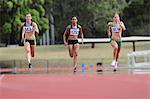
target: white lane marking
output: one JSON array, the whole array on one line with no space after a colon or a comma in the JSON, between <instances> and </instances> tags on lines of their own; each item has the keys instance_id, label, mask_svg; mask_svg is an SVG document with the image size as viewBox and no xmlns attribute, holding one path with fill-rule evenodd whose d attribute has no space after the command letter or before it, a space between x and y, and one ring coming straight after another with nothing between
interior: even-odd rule
<instances>
[{"instance_id":1,"label":"white lane marking","mask_svg":"<svg viewBox=\"0 0 150 99\"><path fill-rule=\"evenodd\" d=\"M3 74L4 75L0 75L0 82L4 77L6 75Z\"/></svg>"}]
</instances>

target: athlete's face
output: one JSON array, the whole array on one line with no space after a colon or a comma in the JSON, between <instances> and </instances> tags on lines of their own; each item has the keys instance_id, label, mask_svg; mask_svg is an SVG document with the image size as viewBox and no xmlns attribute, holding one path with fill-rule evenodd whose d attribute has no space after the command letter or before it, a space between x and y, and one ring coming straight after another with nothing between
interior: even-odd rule
<instances>
[{"instance_id":1,"label":"athlete's face","mask_svg":"<svg viewBox=\"0 0 150 99\"><path fill-rule=\"evenodd\" d=\"M32 17L31 16L29 13L27 16L26 14L26 22L31 22Z\"/></svg>"},{"instance_id":2,"label":"athlete's face","mask_svg":"<svg viewBox=\"0 0 150 99\"><path fill-rule=\"evenodd\" d=\"M75 23L77 23L77 18L75 17L72 18L72 21L73 25Z\"/></svg>"},{"instance_id":3,"label":"athlete's face","mask_svg":"<svg viewBox=\"0 0 150 99\"><path fill-rule=\"evenodd\" d=\"M117 13L114 17L114 21L117 21L115 22L119 21L119 15Z\"/></svg>"}]
</instances>

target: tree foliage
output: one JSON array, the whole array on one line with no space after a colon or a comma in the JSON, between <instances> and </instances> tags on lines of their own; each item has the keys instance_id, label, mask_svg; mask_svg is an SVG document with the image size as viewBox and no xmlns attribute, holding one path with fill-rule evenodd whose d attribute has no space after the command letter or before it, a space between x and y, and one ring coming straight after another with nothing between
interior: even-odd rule
<instances>
[{"instance_id":1,"label":"tree foliage","mask_svg":"<svg viewBox=\"0 0 150 99\"><path fill-rule=\"evenodd\" d=\"M128 9L127 7L124 11L124 15L128 31L127 34L127 36L134 35L145 35L150 36L150 0L131 0L128 2L133 2L129 4Z\"/></svg>"},{"instance_id":2,"label":"tree foliage","mask_svg":"<svg viewBox=\"0 0 150 99\"><path fill-rule=\"evenodd\" d=\"M43 8L45 0L1 0L0 3L0 17L1 21L0 24L0 28L1 32L0 33L1 38L1 42L7 42L9 44L17 43L18 42L21 30L21 23L25 21L25 16L27 13L31 13L32 17L32 20L36 22L37 23L39 28L40 28L41 33L45 32L49 27L48 23L48 19L45 16L45 9Z\"/></svg>"},{"instance_id":3,"label":"tree foliage","mask_svg":"<svg viewBox=\"0 0 150 99\"><path fill-rule=\"evenodd\" d=\"M62 41L62 35L64 31L66 26L71 23L71 17L73 16L77 16L79 21L78 23L82 25L84 30L85 36L86 37L106 37L106 27L107 21L113 20L112 19L113 15L116 13L122 14L123 9L128 6L125 0L54 0L50 2L48 1L50 0L46 0L46 6L45 4L46 13L49 17L49 13L52 13L55 19L55 23L53 23L55 26L55 33L57 42ZM52 8L53 10L53 12L52 12L48 9ZM49 19L50 21L50 18Z\"/></svg>"},{"instance_id":4,"label":"tree foliage","mask_svg":"<svg viewBox=\"0 0 150 99\"><path fill-rule=\"evenodd\" d=\"M0 0L0 20L1 18L0 27L0 42L4 41L5 42L11 43L15 43L19 36L21 27L21 22L26 20L25 19L25 14L30 13L31 13L33 17L33 21L35 21L38 25L41 32L40 31L41 34L45 32L45 30L49 29L49 25L52 24L55 26L55 35L56 43L58 42L62 42L62 36L66 26L71 23L71 17L73 16L77 16L79 20L79 25L80 23L83 27L84 33L85 33L85 37L106 37L106 26L108 21L112 21L114 13L119 13L121 17L121 19L125 24L127 28L127 30L124 36L137 35L150 35L149 31L150 27L150 10L149 8L150 4L150 0ZM54 18L54 22L51 22L51 14Z\"/></svg>"}]
</instances>

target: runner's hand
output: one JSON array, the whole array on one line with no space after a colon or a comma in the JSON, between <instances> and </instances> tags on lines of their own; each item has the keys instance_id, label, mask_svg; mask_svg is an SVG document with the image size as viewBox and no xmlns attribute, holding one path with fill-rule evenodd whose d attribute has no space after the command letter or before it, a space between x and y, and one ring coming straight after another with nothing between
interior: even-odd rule
<instances>
[{"instance_id":1,"label":"runner's hand","mask_svg":"<svg viewBox=\"0 0 150 99\"><path fill-rule=\"evenodd\" d=\"M111 37L111 33L109 31L108 35L109 39Z\"/></svg>"},{"instance_id":2,"label":"runner's hand","mask_svg":"<svg viewBox=\"0 0 150 99\"><path fill-rule=\"evenodd\" d=\"M64 42L65 47L67 47L67 42Z\"/></svg>"},{"instance_id":3,"label":"runner's hand","mask_svg":"<svg viewBox=\"0 0 150 99\"><path fill-rule=\"evenodd\" d=\"M83 39L81 39L82 45L84 44Z\"/></svg>"},{"instance_id":4,"label":"runner's hand","mask_svg":"<svg viewBox=\"0 0 150 99\"><path fill-rule=\"evenodd\" d=\"M23 39L22 37L21 42L24 42L24 38Z\"/></svg>"}]
</instances>

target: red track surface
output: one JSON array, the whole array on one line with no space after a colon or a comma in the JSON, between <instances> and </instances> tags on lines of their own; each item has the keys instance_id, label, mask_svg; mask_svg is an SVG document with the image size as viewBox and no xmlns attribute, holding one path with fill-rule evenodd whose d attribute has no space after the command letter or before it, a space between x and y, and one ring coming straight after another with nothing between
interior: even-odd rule
<instances>
[{"instance_id":1,"label":"red track surface","mask_svg":"<svg viewBox=\"0 0 150 99\"><path fill-rule=\"evenodd\" d=\"M146 74L140 75L130 75L126 74L122 75L117 74L105 75L81 75L77 74L73 75L69 74L68 75L64 74L59 75L57 74L19 74L15 75L11 74L13 75L1 75L0 78L0 99L150 99L150 75L144 75Z\"/></svg>"}]
</instances>

